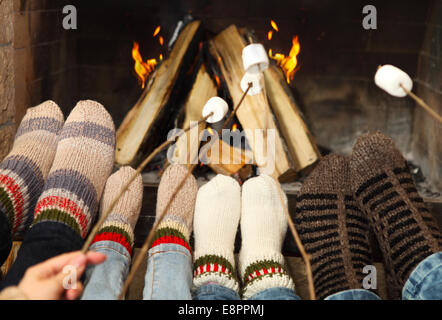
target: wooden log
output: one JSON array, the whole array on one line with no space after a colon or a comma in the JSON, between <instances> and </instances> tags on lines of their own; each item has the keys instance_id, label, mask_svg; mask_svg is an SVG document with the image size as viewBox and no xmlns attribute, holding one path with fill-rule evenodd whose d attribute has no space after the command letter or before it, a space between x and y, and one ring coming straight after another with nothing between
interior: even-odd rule
<instances>
[{"instance_id":1,"label":"wooden log","mask_svg":"<svg viewBox=\"0 0 442 320\"><path fill-rule=\"evenodd\" d=\"M198 49L198 41L196 35L200 28L200 21L195 21L188 24L181 32L169 56L160 66L155 73L155 77L149 87L143 93L138 101L128 114L117 131L116 153L115 160L117 165L135 165L140 161L142 152L147 153L153 149L160 141L164 141L166 137L163 134L167 125L171 123L170 115L174 106L170 99L179 79L187 70L183 70L182 66L190 67L190 63L185 63L184 61L193 61ZM161 119L165 119L165 121L158 121Z\"/></svg>"},{"instance_id":2,"label":"wooden log","mask_svg":"<svg viewBox=\"0 0 442 320\"><path fill-rule=\"evenodd\" d=\"M252 163L253 156L251 155L251 151L237 148L229 145L224 141L220 139L218 139L207 152L207 156L209 160L208 166L217 173L227 175L231 175L239 172L241 168L248 164ZM228 150L228 155L226 154L226 150Z\"/></svg>"},{"instance_id":3,"label":"wooden log","mask_svg":"<svg viewBox=\"0 0 442 320\"><path fill-rule=\"evenodd\" d=\"M199 121L202 117L202 110L208 99L217 95L217 89L212 79L208 73L204 64L202 64L198 72L193 86L184 106L185 117L183 123L182 128L186 128L190 126L192 121ZM173 162L185 165L190 166L194 160L198 161L197 155L200 143L200 135L207 125L202 123L192 129L178 139L175 145L175 149L173 155Z\"/></svg>"},{"instance_id":4,"label":"wooden log","mask_svg":"<svg viewBox=\"0 0 442 320\"><path fill-rule=\"evenodd\" d=\"M266 97L263 92L254 96L247 96L238 110L237 117L241 124L244 130L249 130L253 132L257 129L274 129L275 135L275 168L270 173L275 178L279 178L280 181L287 181L293 179L296 175L293 165L286 154L285 147L275 123L268 104ZM238 103L243 93L240 87L240 82L244 73L242 62L242 50L245 46L245 43L238 31L237 27L233 25L223 31L210 41L210 52L216 61L225 80L230 94L234 103ZM266 165L261 153L257 151L258 148L250 134L245 134L251 145L253 151L255 163L262 167ZM264 145L266 145L266 138L264 138Z\"/></svg>"},{"instance_id":5,"label":"wooden log","mask_svg":"<svg viewBox=\"0 0 442 320\"><path fill-rule=\"evenodd\" d=\"M265 84L268 98L272 109L276 117L282 135L288 148L291 158L294 162L297 171L305 170L319 160L321 156L318 148L307 126L304 121L301 113L296 103L281 71L276 66L272 66L264 72Z\"/></svg>"}]
</instances>

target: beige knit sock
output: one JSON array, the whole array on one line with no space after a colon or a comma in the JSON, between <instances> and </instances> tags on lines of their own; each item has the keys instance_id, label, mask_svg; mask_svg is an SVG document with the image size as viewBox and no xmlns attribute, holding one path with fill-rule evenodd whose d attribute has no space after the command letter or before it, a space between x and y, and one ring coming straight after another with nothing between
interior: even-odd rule
<instances>
[{"instance_id":1,"label":"beige knit sock","mask_svg":"<svg viewBox=\"0 0 442 320\"><path fill-rule=\"evenodd\" d=\"M194 290L198 289L202 285L213 282L232 289L238 292L238 283L235 271L234 250L234 243L240 216L240 187L237 181L230 177L219 174L216 177L199 189L196 202L194 224L195 253L194 262Z\"/></svg>"},{"instance_id":2,"label":"beige knit sock","mask_svg":"<svg viewBox=\"0 0 442 320\"><path fill-rule=\"evenodd\" d=\"M59 135L57 148L54 160L40 197L35 208L33 225L47 221L63 223L69 226L83 238L86 236L98 210L98 205L105 183L111 172L114 161L115 147L115 131L114 124L110 115L102 105L94 101L79 101L68 117Z\"/></svg>"},{"instance_id":3,"label":"beige knit sock","mask_svg":"<svg viewBox=\"0 0 442 320\"><path fill-rule=\"evenodd\" d=\"M137 173L137 176L120 198L100 228L92 243L97 243L101 241L113 241L121 244L127 249L129 256L131 255L134 241L134 229L141 209L143 192L143 187L141 175ZM121 168L109 177L106 183L103 193L100 210L100 216L106 211L124 186L136 172L133 168L126 166Z\"/></svg>"},{"instance_id":4,"label":"beige knit sock","mask_svg":"<svg viewBox=\"0 0 442 320\"><path fill-rule=\"evenodd\" d=\"M181 245L185 247L191 251L189 243L190 233L191 235L196 196L198 188L197 183L193 175L190 175L179 191L175 196L169 206L165 216L158 228L154 236L152 247L165 243L173 243ZM188 171L186 167L181 165L171 165L166 170L162 176L158 191L156 213L156 220L158 220L173 195L186 175Z\"/></svg>"},{"instance_id":5,"label":"beige knit sock","mask_svg":"<svg viewBox=\"0 0 442 320\"><path fill-rule=\"evenodd\" d=\"M286 234L287 226L287 221L283 209L275 180L269 176L265 175L260 175L245 182L242 189L241 231L242 241L242 245L239 257L239 266L244 285L243 290L243 297L247 299L260 292L266 289L274 287L284 287L294 290L294 284L284 267L284 258L281 252L282 244ZM284 194L285 201L287 206L287 200Z\"/></svg>"}]
</instances>

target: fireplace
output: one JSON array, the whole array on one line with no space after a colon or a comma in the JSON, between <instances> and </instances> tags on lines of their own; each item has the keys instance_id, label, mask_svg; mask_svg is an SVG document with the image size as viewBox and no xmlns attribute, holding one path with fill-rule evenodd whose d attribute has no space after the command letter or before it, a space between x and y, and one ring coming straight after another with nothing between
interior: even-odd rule
<instances>
[{"instance_id":1,"label":"fireplace","mask_svg":"<svg viewBox=\"0 0 442 320\"><path fill-rule=\"evenodd\" d=\"M203 24L203 42L212 38L233 24L239 29L248 28L255 40L276 52L289 53L293 36L297 35L302 47L298 57L299 66L289 87L322 154L333 152L349 154L356 138L364 132L380 130L391 137L412 165L422 196L433 204L437 219L441 224L442 160L442 126L424 111L410 98L394 98L377 87L373 80L377 67L383 64L393 64L407 72L414 80L414 91L439 113L442 113L442 85L441 36L442 4L435 0L409 1L354 1L350 0L336 1L233 0L218 1L195 0L183 1L109 0L105 2L81 0L2 0L0 4L0 125L0 158L4 157L11 147L16 128L28 108L50 98L59 104L66 116L79 99L96 99L108 109L118 127L143 93L133 69L132 48L136 41L143 58L167 55L167 47L179 21L190 15ZM137 228L138 240L141 244L147 232L146 226L153 223L156 189L155 180L146 172L143 212ZM363 7L369 3L377 8L377 29L367 30L362 27ZM61 26L65 14L61 11L65 5L73 5L77 10L77 30L66 30ZM295 194L299 181L292 181L284 186L288 194ZM288 238L285 248L287 254L298 254L292 241ZM272 29L271 20L276 22L278 29L270 41L268 34ZM163 46L159 42L159 34L164 38ZM289 202L292 207L295 200L289 197ZM157 26L162 30L154 36Z\"/></svg>"}]
</instances>

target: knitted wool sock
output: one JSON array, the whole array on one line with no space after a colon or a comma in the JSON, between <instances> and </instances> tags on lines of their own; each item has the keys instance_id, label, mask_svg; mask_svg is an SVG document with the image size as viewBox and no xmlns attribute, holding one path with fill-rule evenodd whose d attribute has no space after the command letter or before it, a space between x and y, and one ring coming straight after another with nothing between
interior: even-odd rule
<instances>
[{"instance_id":1,"label":"knitted wool sock","mask_svg":"<svg viewBox=\"0 0 442 320\"><path fill-rule=\"evenodd\" d=\"M272 287L284 287L294 290L294 283L284 267L284 258L281 252L282 244L286 234L287 226L287 220L281 204L280 198L275 180L265 174L246 181L242 188L241 233L242 245L239 257L239 265L241 274L243 278L243 297L247 299L259 292ZM287 200L284 194L286 206Z\"/></svg>"},{"instance_id":2,"label":"knitted wool sock","mask_svg":"<svg viewBox=\"0 0 442 320\"><path fill-rule=\"evenodd\" d=\"M351 181L352 187L360 206L365 212L371 221L383 254L388 271L394 275L393 284L400 291L413 269L424 259L431 254L441 251L441 236L436 224L421 198L418 194L405 160L391 139L380 133L363 135L356 141L350 163Z\"/></svg>"},{"instance_id":3,"label":"knitted wool sock","mask_svg":"<svg viewBox=\"0 0 442 320\"><path fill-rule=\"evenodd\" d=\"M83 239L87 234L91 224L95 217L97 210L98 202L100 198L106 181L111 172L114 160L115 134L114 124L111 117L102 105L96 102L88 100L80 101L72 111L66 121L60 134L55 158L44 187L35 209L33 225L47 221L54 221L66 224L79 234Z\"/></svg>"},{"instance_id":4,"label":"knitted wool sock","mask_svg":"<svg viewBox=\"0 0 442 320\"><path fill-rule=\"evenodd\" d=\"M193 218L197 191L198 189L196 181L192 174L190 175L182 187L176 195L170 204L166 214L158 227L153 239L152 247L165 243L171 243L178 244L185 247L191 252L189 240L192 229ZM158 191L156 213L157 220L163 212L167 204L174 193L188 172L187 168L181 165L170 165L162 175Z\"/></svg>"},{"instance_id":5,"label":"knitted wool sock","mask_svg":"<svg viewBox=\"0 0 442 320\"><path fill-rule=\"evenodd\" d=\"M40 194L52 163L55 155L57 143L57 136L63 125L63 114L57 105L52 101L47 101L37 106L29 109L20 124L16 135L12 150L4 160L0 164L0 206L3 212L7 213L10 229L13 234L22 232L29 226L32 221L32 211Z\"/></svg>"},{"instance_id":6,"label":"knitted wool sock","mask_svg":"<svg viewBox=\"0 0 442 320\"><path fill-rule=\"evenodd\" d=\"M143 188L142 179L139 173L120 198L106 219L91 243L102 241L112 241L122 244L127 250L131 257L134 240L134 228L138 219L142 204ZM106 211L119 193L123 187L136 171L132 168L127 166L121 168L109 177L106 183L103 193L100 210L100 215Z\"/></svg>"},{"instance_id":7,"label":"knitted wool sock","mask_svg":"<svg viewBox=\"0 0 442 320\"><path fill-rule=\"evenodd\" d=\"M297 198L295 223L297 224L298 232L305 249L311 256L311 264L315 289L318 298L322 299L339 291L362 288L363 279L366 275L362 273L364 266L373 264L369 242L369 223L353 198L349 178L349 161L346 157L332 154L324 157L303 184Z\"/></svg>"},{"instance_id":8,"label":"knitted wool sock","mask_svg":"<svg viewBox=\"0 0 442 320\"><path fill-rule=\"evenodd\" d=\"M194 262L194 291L204 284L215 283L227 287L237 292L239 287L237 278L235 274L234 243L240 217L240 186L233 178L219 174L199 189L196 202L194 224L195 253Z\"/></svg>"}]
</instances>

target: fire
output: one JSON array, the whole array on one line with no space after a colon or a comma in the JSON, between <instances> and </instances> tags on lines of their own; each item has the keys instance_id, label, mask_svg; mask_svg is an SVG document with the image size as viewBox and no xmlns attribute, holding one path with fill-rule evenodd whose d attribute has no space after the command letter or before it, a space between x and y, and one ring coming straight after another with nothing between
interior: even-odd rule
<instances>
[{"instance_id":1,"label":"fire","mask_svg":"<svg viewBox=\"0 0 442 320\"><path fill-rule=\"evenodd\" d=\"M297 56L300 51L300 44L297 36L292 37L292 47L290 51L288 57L280 53L273 54L271 49L269 49L269 57L277 62L277 63L281 68L285 74L287 83L294 79L294 75L299 68L297 68L298 61L297 60Z\"/></svg>"},{"instance_id":2,"label":"fire","mask_svg":"<svg viewBox=\"0 0 442 320\"><path fill-rule=\"evenodd\" d=\"M271 40L273 36L273 32L271 29L268 33L268 40Z\"/></svg>"},{"instance_id":3,"label":"fire","mask_svg":"<svg viewBox=\"0 0 442 320\"><path fill-rule=\"evenodd\" d=\"M164 38L161 36L159 36L159 42L162 47L164 43Z\"/></svg>"},{"instance_id":4,"label":"fire","mask_svg":"<svg viewBox=\"0 0 442 320\"><path fill-rule=\"evenodd\" d=\"M144 88L146 80L153 70L154 70L157 63L156 59L149 59L145 61L147 62L143 62L141 55L139 51L139 44L136 42L134 42L132 53L133 60L135 61L134 68L135 72L136 72L138 79L141 84L142 88Z\"/></svg>"},{"instance_id":5,"label":"fire","mask_svg":"<svg viewBox=\"0 0 442 320\"><path fill-rule=\"evenodd\" d=\"M271 20L270 23L273 29L278 32L279 30L279 29L275 21L273 20Z\"/></svg>"},{"instance_id":6,"label":"fire","mask_svg":"<svg viewBox=\"0 0 442 320\"><path fill-rule=\"evenodd\" d=\"M237 129L237 125L235 122L232 127L232 132L235 132Z\"/></svg>"},{"instance_id":7,"label":"fire","mask_svg":"<svg viewBox=\"0 0 442 320\"><path fill-rule=\"evenodd\" d=\"M216 74L215 77L216 83L218 88L220 88L220 79Z\"/></svg>"},{"instance_id":8,"label":"fire","mask_svg":"<svg viewBox=\"0 0 442 320\"><path fill-rule=\"evenodd\" d=\"M211 135L214 135L213 131L211 127L206 128L208 129L208 130Z\"/></svg>"},{"instance_id":9,"label":"fire","mask_svg":"<svg viewBox=\"0 0 442 320\"><path fill-rule=\"evenodd\" d=\"M157 26L153 34L153 38L154 37L159 34L160 30L161 30L161 26Z\"/></svg>"}]
</instances>

